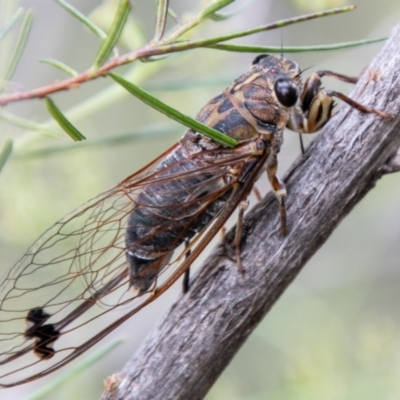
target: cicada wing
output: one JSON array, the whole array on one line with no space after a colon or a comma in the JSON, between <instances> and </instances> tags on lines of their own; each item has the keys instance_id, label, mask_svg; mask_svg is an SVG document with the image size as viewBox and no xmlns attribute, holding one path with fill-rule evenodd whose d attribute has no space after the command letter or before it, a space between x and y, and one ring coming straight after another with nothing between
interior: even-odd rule
<instances>
[{"instance_id":1,"label":"cicada wing","mask_svg":"<svg viewBox=\"0 0 400 400\"><path fill-rule=\"evenodd\" d=\"M156 298L175 282L211 239L236 207L246 188L238 190L236 184L239 173L232 175L230 166L234 163L238 169L245 169L250 154L226 151L215 164L203 164L204 157L212 157L212 151L208 154L199 153L191 156L191 162L200 166L189 171L183 168L185 160L178 160L167 167L163 166L162 161L167 152L154 162L125 180L115 188L102 194L86 203L62 219L40 237L27 252L10 270L0 285L0 386L6 387L24 383L45 375L66 364L85 351L125 320ZM215 214L191 239L191 253L185 252L182 238L177 238L177 247L149 290L139 296L131 289L132 273L127 266L126 251L126 231L129 217L136 207L147 206L165 216L165 203L162 207L155 201L150 204L141 204L137 201L144 189L161 184L166 189L171 182L188 179L189 185L182 189L172 185L174 194L168 206L175 223L181 226L181 235L187 235L187 231L216 200L224 198L223 204ZM152 226L141 239L145 241L157 237L169 229L165 226ZM179 216L176 210L188 209L192 214ZM204 177L205 172L209 179L193 179L193 177ZM194 193L187 197L187 192Z\"/></svg>"},{"instance_id":2,"label":"cicada wing","mask_svg":"<svg viewBox=\"0 0 400 400\"><path fill-rule=\"evenodd\" d=\"M112 190L87 203L58 222L37 241L7 274L0 286L0 366L1 384L5 385L15 379L9 380L8 376L18 371L17 379L25 379L25 373L30 374L50 365L58 362L76 347L67 339L70 335L66 332L81 327L82 337L87 329L83 327L90 319L101 315L115 307L122 297L130 296L127 283L124 254L124 238L123 223L133 206L122 191ZM38 369L30 368L39 363ZM56 350L53 355L53 341Z\"/></svg>"}]
</instances>

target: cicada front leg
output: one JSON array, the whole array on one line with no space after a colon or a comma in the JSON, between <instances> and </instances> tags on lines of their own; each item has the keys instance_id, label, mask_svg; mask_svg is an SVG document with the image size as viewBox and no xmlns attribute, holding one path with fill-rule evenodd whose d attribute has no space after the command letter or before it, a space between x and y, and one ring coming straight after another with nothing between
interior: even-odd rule
<instances>
[{"instance_id":1,"label":"cicada front leg","mask_svg":"<svg viewBox=\"0 0 400 400\"><path fill-rule=\"evenodd\" d=\"M358 78L349 76L326 70L322 70L313 73L305 82L301 96L301 110L303 114L302 118L296 117L289 122L288 127L300 133L300 141L302 152L304 154L304 147L301 135L303 133L313 133L319 130L330 120L335 103L333 99L334 97L338 98L363 113L373 113L383 118L391 120L393 116L380 110L363 105L340 92L332 90L325 90L321 88L322 82L321 78L327 76L349 83L357 84Z\"/></svg>"}]
</instances>

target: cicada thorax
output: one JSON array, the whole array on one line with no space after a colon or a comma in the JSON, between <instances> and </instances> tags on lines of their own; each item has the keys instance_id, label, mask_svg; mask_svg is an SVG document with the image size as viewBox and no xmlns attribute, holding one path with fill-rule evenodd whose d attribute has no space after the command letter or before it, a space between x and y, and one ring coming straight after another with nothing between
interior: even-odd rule
<instances>
[{"instance_id":1,"label":"cicada thorax","mask_svg":"<svg viewBox=\"0 0 400 400\"><path fill-rule=\"evenodd\" d=\"M221 94L209 102L198 114L198 119L204 123L234 138L240 142L255 140L260 137L272 141L277 140L276 136L281 134L286 126L290 117L292 107L299 103L298 98L298 93L301 89L300 70L297 64L290 60L265 55L256 58L250 71L244 74L237 79Z\"/></svg>"}]
</instances>

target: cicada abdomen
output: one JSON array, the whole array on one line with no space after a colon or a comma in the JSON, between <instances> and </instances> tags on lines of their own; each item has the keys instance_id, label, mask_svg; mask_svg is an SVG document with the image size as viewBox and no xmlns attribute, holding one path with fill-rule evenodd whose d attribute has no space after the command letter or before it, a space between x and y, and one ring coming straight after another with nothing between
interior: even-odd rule
<instances>
[{"instance_id":1,"label":"cicada abdomen","mask_svg":"<svg viewBox=\"0 0 400 400\"><path fill-rule=\"evenodd\" d=\"M191 151L199 152L203 150L197 142L191 142L189 147L187 141L182 141L181 145L176 148L160 165L155 174L155 182L145 187L135 200L136 206L128 218L126 233L126 255L131 278L130 284L141 293L145 292L151 287L160 271L168 264L171 259L173 251L184 242L188 242L213 220L229 197L232 190L232 181L236 178L225 171L226 167L221 166L221 171L212 167L216 160L209 157L190 157Z\"/></svg>"}]
</instances>

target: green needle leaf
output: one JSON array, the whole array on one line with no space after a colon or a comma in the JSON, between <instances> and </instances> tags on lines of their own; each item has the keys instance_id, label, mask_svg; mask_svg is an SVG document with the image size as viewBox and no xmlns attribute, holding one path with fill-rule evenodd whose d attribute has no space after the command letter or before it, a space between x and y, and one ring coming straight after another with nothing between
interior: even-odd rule
<instances>
[{"instance_id":1,"label":"green needle leaf","mask_svg":"<svg viewBox=\"0 0 400 400\"><path fill-rule=\"evenodd\" d=\"M28 10L26 13L22 23L16 43L14 49L3 76L0 80L0 92L2 92L6 84L12 77L17 66L26 44L32 24L33 20L33 14L32 10Z\"/></svg>"},{"instance_id":2,"label":"green needle leaf","mask_svg":"<svg viewBox=\"0 0 400 400\"><path fill-rule=\"evenodd\" d=\"M236 0L215 0L210 4L204 8L200 14L200 18L202 19L210 16L222 8L234 2Z\"/></svg>"},{"instance_id":3,"label":"green needle leaf","mask_svg":"<svg viewBox=\"0 0 400 400\"><path fill-rule=\"evenodd\" d=\"M325 51L329 51L348 48L355 47L368 44L371 44L387 40L387 37L382 37L380 38L376 38L353 41L334 44L324 45L300 46L283 46L285 47L277 46L260 46L246 45L224 44L218 44L207 46L205 47L209 48L227 51L237 52L260 53L295 53L308 52Z\"/></svg>"},{"instance_id":4,"label":"green needle leaf","mask_svg":"<svg viewBox=\"0 0 400 400\"><path fill-rule=\"evenodd\" d=\"M69 75L73 76L77 76L78 75L77 71L68 66L60 61L50 58L42 58L44 59L40 59L39 62L42 63L50 65L61 70Z\"/></svg>"},{"instance_id":5,"label":"green needle leaf","mask_svg":"<svg viewBox=\"0 0 400 400\"><path fill-rule=\"evenodd\" d=\"M75 141L80 141L86 139L84 135L64 116L60 110L50 98L46 96L45 100L46 106L49 112L52 116L57 122L64 131Z\"/></svg>"},{"instance_id":6,"label":"green needle leaf","mask_svg":"<svg viewBox=\"0 0 400 400\"><path fill-rule=\"evenodd\" d=\"M109 31L106 38L103 41L96 56L94 64L92 69L96 70L101 67L108 58L119 38L121 34L125 24L128 16L131 10L131 6L129 0L120 0L118 7Z\"/></svg>"},{"instance_id":7,"label":"green needle leaf","mask_svg":"<svg viewBox=\"0 0 400 400\"><path fill-rule=\"evenodd\" d=\"M39 132L46 136L53 138L59 138L59 133L54 130L50 129L45 126L41 124L35 123L27 119L22 118L15 115L11 113L0 107L0 120L6 121L8 123L22 128L27 130Z\"/></svg>"},{"instance_id":8,"label":"green needle leaf","mask_svg":"<svg viewBox=\"0 0 400 400\"><path fill-rule=\"evenodd\" d=\"M221 13L217 12L209 16L214 21L221 21L226 20L239 13L243 10L248 7L253 3L260 0L248 0L248 1L242 4L233 11L228 13Z\"/></svg>"},{"instance_id":9,"label":"green needle leaf","mask_svg":"<svg viewBox=\"0 0 400 400\"><path fill-rule=\"evenodd\" d=\"M22 13L23 9L21 8L19 8L14 14L7 22L4 26L0 31L0 41L4 38L11 29Z\"/></svg>"},{"instance_id":10,"label":"green needle leaf","mask_svg":"<svg viewBox=\"0 0 400 400\"><path fill-rule=\"evenodd\" d=\"M8 159L12 152L13 145L13 141L11 139L7 139L0 154L0 173Z\"/></svg>"},{"instance_id":11,"label":"green needle leaf","mask_svg":"<svg viewBox=\"0 0 400 400\"><path fill-rule=\"evenodd\" d=\"M118 75L114 73L108 73L111 77L128 91L136 97L153 108L184 125L194 130L203 134L216 142L229 147L235 147L238 143L236 140L194 119L187 116L175 109L169 106L142 89Z\"/></svg>"},{"instance_id":12,"label":"green needle leaf","mask_svg":"<svg viewBox=\"0 0 400 400\"><path fill-rule=\"evenodd\" d=\"M164 33L165 28L168 14L168 7L169 1L167 0L158 0L157 3L157 16L155 34L154 39L155 41L159 41L162 37Z\"/></svg>"},{"instance_id":13,"label":"green needle leaf","mask_svg":"<svg viewBox=\"0 0 400 400\"><path fill-rule=\"evenodd\" d=\"M105 32L96 25L88 18L78 10L64 0L53 0L57 3L73 16L83 23L83 24L100 38L103 40L106 39L107 35Z\"/></svg>"}]
</instances>

